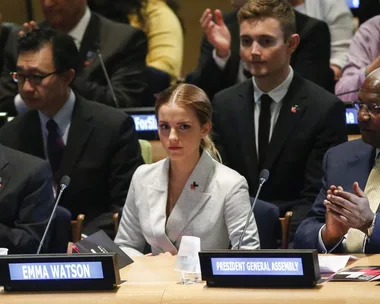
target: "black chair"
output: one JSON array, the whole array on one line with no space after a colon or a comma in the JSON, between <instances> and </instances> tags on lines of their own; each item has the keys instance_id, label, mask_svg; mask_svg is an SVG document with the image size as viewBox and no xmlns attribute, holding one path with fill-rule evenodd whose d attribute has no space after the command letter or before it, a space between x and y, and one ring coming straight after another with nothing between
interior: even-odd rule
<instances>
[{"instance_id":1,"label":"black chair","mask_svg":"<svg viewBox=\"0 0 380 304\"><path fill-rule=\"evenodd\" d=\"M148 80L148 85L146 95L143 106L147 106L151 107L155 105L155 94L156 94L164 90L170 86L171 82L171 75L161 70L157 69L153 67L147 67L146 71Z\"/></svg>"},{"instance_id":2,"label":"black chair","mask_svg":"<svg viewBox=\"0 0 380 304\"><path fill-rule=\"evenodd\" d=\"M71 218L72 216L70 211L63 207L57 206L55 214L55 218L53 220L52 225L52 232L50 236L49 249L48 247L49 253L66 253L68 244L71 238Z\"/></svg>"},{"instance_id":3,"label":"black chair","mask_svg":"<svg viewBox=\"0 0 380 304\"><path fill-rule=\"evenodd\" d=\"M279 211L278 207L270 203L263 201L257 199L254 209L254 214L258 230L260 241L260 245L261 249L277 249L279 246L279 240L281 240L281 224L279 216ZM254 199L251 197L251 205Z\"/></svg>"}]
</instances>

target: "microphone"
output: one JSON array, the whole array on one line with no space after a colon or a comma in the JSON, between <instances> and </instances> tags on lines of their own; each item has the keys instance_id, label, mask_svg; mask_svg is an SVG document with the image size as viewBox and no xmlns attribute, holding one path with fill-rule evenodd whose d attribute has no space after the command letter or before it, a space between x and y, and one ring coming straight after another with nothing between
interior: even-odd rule
<instances>
[{"instance_id":1,"label":"microphone","mask_svg":"<svg viewBox=\"0 0 380 304\"><path fill-rule=\"evenodd\" d=\"M113 100L116 108L120 108L119 103L114 92L113 86L112 85L107 71L104 63L102 55L99 48L96 51L96 52L102 68L104 76L105 76L107 83L108 86Z\"/></svg>"},{"instance_id":2,"label":"microphone","mask_svg":"<svg viewBox=\"0 0 380 304\"><path fill-rule=\"evenodd\" d=\"M70 177L69 177L66 175L62 177L60 183L60 190L58 196L51 214L47 225L46 227L40 243L36 254L39 254L43 245L45 239L50 226L52 220L56 210L56 208L60 200L62 194L65 189L69 186L70 182Z\"/></svg>"},{"instance_id":3,"label":"microphone","mask_svg":"<svg viewBox=\"0 0 380 304\"><path fill-rule=\"evenodd\" d=\"M266 169L264 169L260 172L259 179L259 186L255 197L253 202L249 213L247 217L246 223L242 233L241 233L238 244L238 249L240 249L244 236L249 224L250 219L253 213L254 207L260 193L262 187L264 183L268 180L270 172Z\"/></svg>"}]
</instances>

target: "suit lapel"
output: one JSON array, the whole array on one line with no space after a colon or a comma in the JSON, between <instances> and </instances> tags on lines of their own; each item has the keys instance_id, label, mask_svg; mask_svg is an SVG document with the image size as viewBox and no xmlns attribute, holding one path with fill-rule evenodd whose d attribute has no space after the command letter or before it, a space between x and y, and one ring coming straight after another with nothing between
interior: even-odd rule
<instances>
[{"instance_id":1,"label":"suit lapel","mask_svg":"<svg viewBox=\"0 0 380 304\"><path fill-rule=\"evenodd\" d=\"M189 178L167 221L167 232L169 239L173 242L180 242L180 237L183 231L186 227L195 217L210 198L212 194L204 193L206 186L208 185L209 179L215 169L215 165L210 155L205 150Z\"/></svg>"},{"instance_id":2,"label":"suit lapel","mask_svg":"<svg viewBox=\"0 0 380 304\"><path fill-rule=\"evenodd\" d=\"M355 147L355 151L356 157L352 160L348 162L346 167L347 171L346 176L354 176L356 181L358 181L360 187L364 191L369 175L374 165L376 149L370 145L366 144L360 140L359 144ZM352 191L351 184L350 187L347 191Z\"/></svg>"},{"instance_id":3,"label":"suit lapel","mask_svg":"<svg viewBox=\"0 0 380 304\"><path fill-rule=\"evenodd\" d=\"M157 248L162 248L164 252L168 251L175 254L177 250L166 234L166 210L168 191L168 184L169 162L168 157L163 163L160 173L157 178L152 185L147 185L147 193L149 209L149 221L152 234L154 237L150 245Z\"/></svg>"},{"instance_id":4,"label":"suit lapel","mask_svg":"<svg viewBox=\"0 0 380 304\"><path fill-rule=\"evenodd\" d=\"M26 113L25 116L25 122L24 126L21 131L21 137L20 135L21 143L21 150L26 153L36 156L43 159L46 159L45 153L40 119L37 111L33 110Z\"/></svg>"},{"instance_id":5,"label":"suit lapel","mask_svg":"<svg viewBox=\"0 0 380 304\"><path fill-rule=\"evenodd\" d=\"M60 168L57 173L57 177L61 178L60 177L64 175L70 175L72 171L79 159L82 154L85 147L91 135L94 130L94 126L91 122L93 115L92 113L87 113L84 107L83 103L88 102L76 95L76 100L73 112L66 146L64 150L62 161Z\"/></svg>"},{"instance_id":6,"label":"suit lapel","mask_svg":"<svg viewBox=\"0 0 380 304\"><path fill-rule=\"evenodd\" d=\"M0 195L1 195L2 191L5 187L10 178L8 170L6 170L7 166L9 162L6 157L4 152L2 150L3 145L0 145L0 187ZM1 197L0 198L0 202L2 201ZM1 219L1 214L0 217Z\"/></svg>"},{"instance_id":7,"label":"suit lapel","mask_svg":"<svg viewBox=\"0 0 380 304\"><path fill-rule=\"evenodd\" d=\"M79 52L80 60L82 63L80 66L80 71L83 70L85 74L89 74L99 63L96 52L100 47L100 43L101 39L100 34L100 30L101 26L99 16L91 12L91 18L89 23L84 34Z\"/></svg>"},{"instance_id":8,"label":"suit lapel","mask_svg":"<svg viewBox=\"0 0 380 304\"><path fill-rule=\"evenodd\" d=\"M280 153L288 138L292 133L301 117L303 116L307 107L306 100L307 96L304 92L300 83L301 80L298 75L294 74L294 77L286 95L285 95L278 119L275 126L268 149L268 153L264 163L263 168L270 170Z\"/></svg>"},{"instance_id":9,"label":"suit lapel","mask_svg":"<svg viewBox=\"0 0 380 304\"><path fill-rule=\"evenodd\" d=\"M257 180L257 172L258 168L256 143L255 139L254 108L254 103L253 84L252 79L248 79L244 84L239 92L239 99L236 105L236 111L237 115L236 120L236 126L238 129L236 134L244 134L244 136L240 136L241 147L236 148L241 150L240 155L243 159L244 168L240 168L246 171L243 175L247 177L248 183L250 185L254 185Z\"/></svg>"}]
</instances>

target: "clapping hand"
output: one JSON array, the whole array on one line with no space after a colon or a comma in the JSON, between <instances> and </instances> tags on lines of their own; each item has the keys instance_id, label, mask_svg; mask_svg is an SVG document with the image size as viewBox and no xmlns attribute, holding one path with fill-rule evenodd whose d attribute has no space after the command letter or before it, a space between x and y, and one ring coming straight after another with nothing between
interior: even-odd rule
<instances>
[{"instance_id":1,"label":"clapping hand","mask_svg":"<svg viewBox=\"0 0 380 304\"><path fill-rule=\"evenodd\" d=\"M371 224L373 220L374 215L370 208L368 199L362 190L357 182L352 185L353 193L347 192L339 188L335 189L332 193L327 195L327 200L324 201L326 207L334 219L344 225L351 228L355 228L360 230L366 234L368 228Z\"/></svg>"},{"instance_id":2,"label":"clapping hand","mask_svg":"<svg viewBox=\"0 0 380 304\"><path fill-rule=\"evenodd\" d=\"M215 10L215 23L212 18L212 13L210 9L206 9L202 15L200 22L201 25L209 42L213 45L216 51L217 56L221 58L225 58L229 56L230 52L231 40L231 35L229 30L224 22L222 14L220 10Z\"/></svg>"}]
</instances>

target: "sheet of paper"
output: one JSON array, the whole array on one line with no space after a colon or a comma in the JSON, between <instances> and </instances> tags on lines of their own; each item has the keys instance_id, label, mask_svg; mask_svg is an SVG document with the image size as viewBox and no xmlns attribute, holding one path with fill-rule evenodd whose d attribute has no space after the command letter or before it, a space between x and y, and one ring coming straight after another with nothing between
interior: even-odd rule
<instances>
[{"instance_id":1,"label":"sheet of paper","mask_svg":"<svg viewBox=\"0 0 380 304\"><path fill-rule=\"evenodd\" d=\"M351 257L352 258L357 259L356 257L348 255L319 255L318 258L319 259L320 273L334 273L346 267L347 263Z\"/></svg>"}]
</instances>

